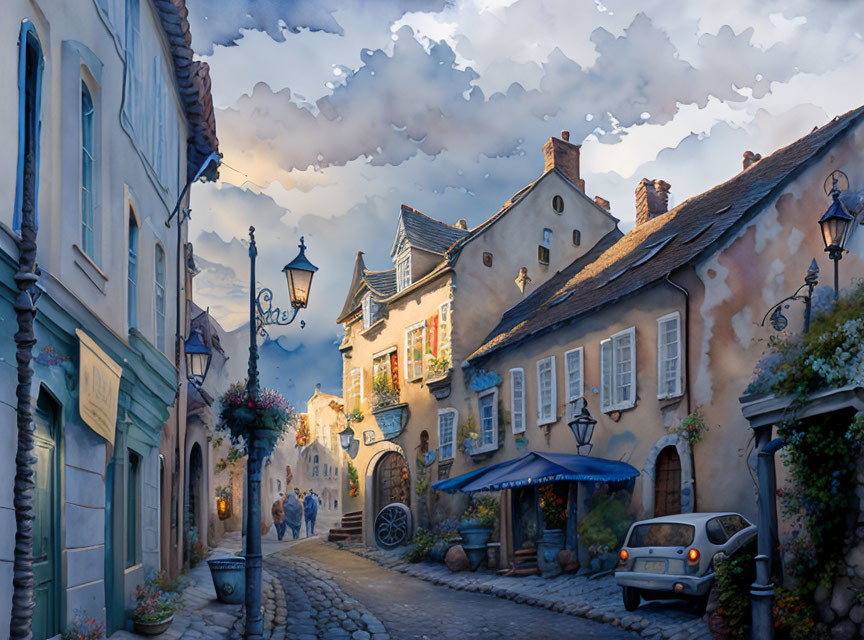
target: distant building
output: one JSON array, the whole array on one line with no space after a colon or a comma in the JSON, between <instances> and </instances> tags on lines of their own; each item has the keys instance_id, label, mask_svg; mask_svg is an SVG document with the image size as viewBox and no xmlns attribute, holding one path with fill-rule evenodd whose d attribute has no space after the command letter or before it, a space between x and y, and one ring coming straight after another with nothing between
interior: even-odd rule
<instances>
[{"instance_id":1,"label":"distant building","mask_svg":"<svg viewBox=\"0 0 864 640\"><path fill-rule=\"evenodd\" d=\"M16 450L15 407L14 283L22 218L32 212L38 221L39 297L32 393L38 446L34 564L38 578L33 634L39 640L60 634L77 610L107 623L109 633L121 627L146 572L164 567L176 573L182 565L184 441L186 411L185 366L174 335L187 336L186 289L181 275L179 291L174 271L185 264L185 226L177 242L176 217L170 230L164 225L187 184L217 147L207 64L193 61L184 1L162 2L101 0L77 3L36 3L17 0L4 4L6 32L0 57L0 82L9 98L0 103L0 191L9 199L0 216L0 312L5 332L0 344L3 417L2 462L7 488L0 501L0 629L9 629L15 520L12 489ZM215 178L216 165L209 165L203 177ZM188 191L179 204L182 211L190 206Z\"/></svg>"}]
</instances>

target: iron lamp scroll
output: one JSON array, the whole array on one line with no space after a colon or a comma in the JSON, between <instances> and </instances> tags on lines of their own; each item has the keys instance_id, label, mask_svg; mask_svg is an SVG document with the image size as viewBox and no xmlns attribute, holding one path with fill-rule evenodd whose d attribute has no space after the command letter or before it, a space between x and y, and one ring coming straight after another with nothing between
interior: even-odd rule
<instances>
[{"instance_id":1,"label":"iron lamp scroll","mask_svg":"<svg viewBox=\"0 0 864 640\"><path fill-rule=\"evenodd\" d=\"M273 306L273 292L268 288L262 288L257 295L255 302L255 329L257 334L262 337L269 336L265 326L289 326L297 316L299 310L307 307L313 274L319 269L307 259L305 254L306 246L302 236L299 245L300 250L297 256L282 269L286 277L290 302L290 309L283 309ZM305 321L301 320L300 327L305 328Z\"/></svg>"},{"instance_id":2,"label":"iron lamp scroll","mask_svg":"<svg viewBox=\"0 0 864 640\"><path fill-rule=\"evenodd\" d=\"M813 290L818 283L819 268L814 257L811 262L803 284L792 294L772 306L763 317L760 326L764 326L766 319L768 319L773 329L778 332L785 330L788 325L788 319L782 311L789 308L787 302L795 300L803 301L805 305L804 314L804 333L808 333L810 322ZM799 293L806 287L806 294Z\"/></svg>"}]
</instances>

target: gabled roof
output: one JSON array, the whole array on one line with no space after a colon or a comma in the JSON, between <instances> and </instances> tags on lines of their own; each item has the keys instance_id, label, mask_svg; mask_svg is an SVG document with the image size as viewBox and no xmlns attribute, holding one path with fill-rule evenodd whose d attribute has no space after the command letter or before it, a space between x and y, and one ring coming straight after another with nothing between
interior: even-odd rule
<instances>
[{"instance_id":1,"label":"gabled roof","mask_svg":"<svg viewBox=\"0 0 864 640\"><path fill-rule=\"evenodd\" d=\"M574 272L567 278L553 277L526 300L506 312L497 326L467 361L474 362L506 347L510 347L540 335L658 281L678 268L696 260L722 241L776 197L784 186L824 153L847 132L861 121L864 111L863 106L835 119L788 146L759 161L726 182L685 202L668 212L637 226L592 262L579 269L566 268L561 274Z\"/></svg>"},{"instance_id":2,"label":"gabled roof","mask_svg":"<svg viewBox=\"0 0 864 640\"><path fill-rule=\"evenodd\" d=\"M374 299L378 302L397 294L396 272L395 268L383 271L371 271L366 269L363 257L363 252L358 252L355 262L354 270L347 297L337 321L339 323L343 322L360 304L358 295L363 288L371 292Z\"/></svg>"},{"instance_id":3,"label":"gabled roof","mask_svg":"<svg viewBox=\"0 0 864 640\"><path fill-rule=\"evenodd\" d=\"M468 231L434 219L408 206L403 204L401 208L396 237L391 252L391 257L395 257L400 248L400 242L403 238L406 243L412 247L442 255L459 240L469 235Z\"/></svg>"},{"instance_id":4,"label":"gabled roof","mask_svg":"<svg viewBox=\"0 0 864 640\"><path fill-rule=\"evenodd\" d=\"M220 151L217 137L209 71L209 65L205 62L194 60L191 44L191 34L187 17L188 13L184 0L154 0L155 7L169 43L176 81L190 131L187 143L187 175L190 180L197 172L205 160L211 153ZM212 162L204 176L211 181L218 177L218 167Z\"/></svg>"},{"instance_id":5,"label":"gabled roof","mask_svg":"<svg viewBox=\"0 0 864 640\"><path fill-rule=\"evenodd\" d=\"M393 295L397 292L396 272L395 268L383 271L364 271L364 280L370 290L380 298L387 298Z\"/></svg>"}]
</instances>

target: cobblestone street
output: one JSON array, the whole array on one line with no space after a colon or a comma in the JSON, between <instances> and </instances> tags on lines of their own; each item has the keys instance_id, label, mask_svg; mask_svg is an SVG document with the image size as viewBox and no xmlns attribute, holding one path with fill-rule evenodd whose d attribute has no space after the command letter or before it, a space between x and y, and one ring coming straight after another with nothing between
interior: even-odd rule
<instances>
[{"instance_id":1,"label":"cobblestone street","mask_svg":"<svg viewBox=\"0 0 864 640\"><path fill-rule=\"evenodd\" d=\"M540 639L558 637L613 640L636 638L635 634L582 618L505 600L484 594L462 592L436 585L384 568L373 562L316 540L302 543L264 560L266 569L281 580L288 600L289 618L301 619L288 627L286 638L302 640L322 639L383 640L452 640L463 639L492 640L518 638Z\"/></svg>"}]
</instances>

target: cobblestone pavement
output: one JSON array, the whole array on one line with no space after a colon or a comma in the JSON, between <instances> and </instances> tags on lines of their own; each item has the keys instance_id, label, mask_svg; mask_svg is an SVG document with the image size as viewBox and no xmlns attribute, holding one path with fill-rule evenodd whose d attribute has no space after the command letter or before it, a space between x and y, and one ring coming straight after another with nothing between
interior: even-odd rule
<instances>
[{"instance_id":1,"label":"cobblestone pavement","mask_svg":"<svg viewBox=\"0 0 864 640\"><path fill-rule=\"evenodd\" d=\"M592 621L537 607L531 607L482 594L454 591L386 569L375 563L319 541L309 541L267 558L265 563L269 571L280 578L286 591L291 619L298 610L307 622L288 626L290 640L335 639L372 640L499 640L517 638L532 640L563 637L572 637L588 640L623 640L637 638L635 634ZM348 635L352 621L359 628Z\"/></svg>"},{"instance_id":2,"label":"cobblestone pavement","mask_svg":"<svg viewBox=\"0 0 864 640\"><path fill-rule=\"evenodd\" d=\"M615 584L612 575L592 581L585 577L565 576L550 580L535 576L519 578L499 576L483 572L452 573L442 564L424 562L415 564L405 562L397 552L368 548L360 544L345 544L319 543L319 546L344 549L400 573L459 591L485 593L516 602L592 620L635 632L646 638L678 640L708 640L712 636L704 619L696 614L690 605L679 601L645 602L635 612L628 612L623 606L620 589ZM300 545L294 550L298 553L306 553L311 545ZM611 629L607 627L608 636L596 636L613 638ZM524 617L520 609L519 618Z\"/></svg>"}]
</instances>

